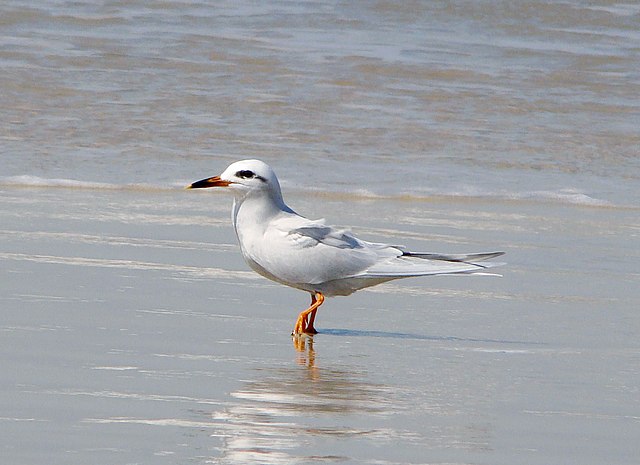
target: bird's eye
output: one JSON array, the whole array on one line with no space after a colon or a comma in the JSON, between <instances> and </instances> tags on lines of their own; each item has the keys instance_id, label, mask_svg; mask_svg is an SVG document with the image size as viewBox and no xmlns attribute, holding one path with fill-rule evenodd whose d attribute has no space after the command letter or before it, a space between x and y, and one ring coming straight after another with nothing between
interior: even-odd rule
<instances>
[{"instance_id":1,"label":"bird's eye","mask_svg":"<svg viewBox=\"0 0 640 465\"><path fill-rule=\"evenodd\" d=\"M246 179L247 178L253 178L255 177L255 173L253 171L249 170L241 170L236 173L236 176L240 178Z\"/></svg>"}]
</instances>

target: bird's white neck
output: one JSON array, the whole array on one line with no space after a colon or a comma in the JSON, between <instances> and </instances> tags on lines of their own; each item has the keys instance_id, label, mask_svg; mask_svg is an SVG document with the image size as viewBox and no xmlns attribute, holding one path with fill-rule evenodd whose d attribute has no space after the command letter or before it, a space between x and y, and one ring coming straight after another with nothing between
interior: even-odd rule
<instances>
[{"instance_id":1,"label":"bird's white neck","mask_svg":"<svg viewBox=\"0 0 640 465\"><path fill-rule=\"evenodd\" d=\"M295 213L284 202L281 195L267 195L270 194L280 194L278 193L267 193L263 192L258 195L250 193L243 196L234 196L232 215L232 221L241 246L247 238L242 236L241 231L252 231L253 234L261 234L273 218L283 213Z\"/></svg>"}]
</instances>

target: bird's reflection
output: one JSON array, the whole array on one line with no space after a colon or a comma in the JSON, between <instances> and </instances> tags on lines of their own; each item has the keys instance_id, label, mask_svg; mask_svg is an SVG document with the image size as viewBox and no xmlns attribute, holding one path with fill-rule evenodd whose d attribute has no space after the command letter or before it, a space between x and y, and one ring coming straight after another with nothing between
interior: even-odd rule
<instances>
[{"instance_id":1,"label":"bird's reflection","mask_svg":"<svg viewBox=\"0 0 640 465\"><path fill-rule=\"evenodd\" d=\"M306 366L311 372L315 372L315 351L313 345L314 342L313 335L300 334L292 334L293 346L297 353L297 363L302 366Z\"/></svg>"},{"instance_id":2,"label":"bird's reflection","mask_svg":"<svg viewBox=\"0 0 640 465\"><path fill-rule=\"evenodd\" d=\"M223 438L222 454L219 463L267 464L296 463L309 456L311 444L321 443L329 438L355 438L359 440L380 440L390 435L389 429L382 430L369 428L364 429L356 422L350 425L349 421L361 415L385 415L394 409L392 389L388 386L373 384L367 380L367 373L354 367L318 367L313 336L296 336L293 341L296 352L296 363L257 370L258 379L246 382L242 388L230 394L233 400L223 412L213 414L214 421L219 424L222 431L217 435ZM348 458L323 454L321 449L313 453L313 461L342 461Z\"/></svg>"}]
</instances>

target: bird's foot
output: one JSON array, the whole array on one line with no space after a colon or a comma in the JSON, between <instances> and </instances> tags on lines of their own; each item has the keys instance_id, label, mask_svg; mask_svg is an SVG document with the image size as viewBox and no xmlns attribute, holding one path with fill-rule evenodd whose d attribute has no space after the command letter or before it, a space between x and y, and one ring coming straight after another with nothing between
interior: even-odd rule
<instances>
[{"instance_id":1,"label":"bird's foot","mask_svg":"<svg viewBox=\"0 0 640 465\"><path fill-rule=\"evenodd\" d=\"M291 333L291 336L296 336L313 335L318 334L318 331L314 328L308 328L310 327L300 329L296 327Z\"/></svg>"},{"instance_id":2,"label":"bird's foot","mask_svg":"<svg viewBox=\"0 0 640 465\"><path fill-rule=\"evenodd\" d=\"M307 316L301 314L298 318L294 327L292 334L292 336L305 334L309 335L313 335L319 333L314 327L312 321L311 323L307 320Z\"/></svg>"}]
</instances>

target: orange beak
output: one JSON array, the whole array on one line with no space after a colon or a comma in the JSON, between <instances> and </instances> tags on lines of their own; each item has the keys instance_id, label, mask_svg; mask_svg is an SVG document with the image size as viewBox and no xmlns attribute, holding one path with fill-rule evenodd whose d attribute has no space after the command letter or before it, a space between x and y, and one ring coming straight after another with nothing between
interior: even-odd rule
<instances>
[{"instance_id":1,"label":"orange beak","mask_svg":"<svg viewBox=\"0 0 640 465\"><path fill-rule=\"evenodd\" d=\"M186 188L189 189L204 188L217 187L225 187L230 186L231 182L221 179L218 175L213 177L204 179L193 183Z\"/></svg>"}]
</instances>

